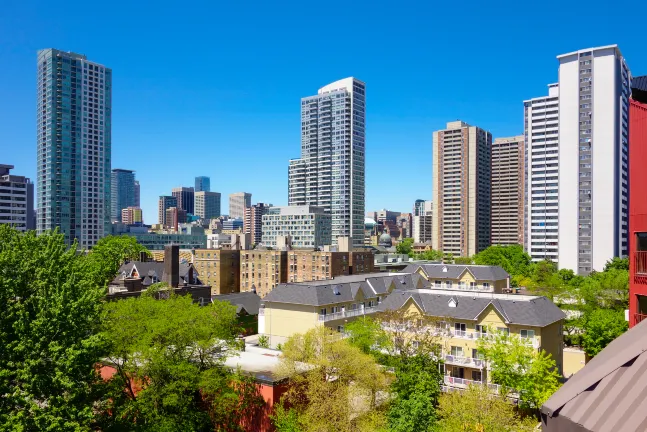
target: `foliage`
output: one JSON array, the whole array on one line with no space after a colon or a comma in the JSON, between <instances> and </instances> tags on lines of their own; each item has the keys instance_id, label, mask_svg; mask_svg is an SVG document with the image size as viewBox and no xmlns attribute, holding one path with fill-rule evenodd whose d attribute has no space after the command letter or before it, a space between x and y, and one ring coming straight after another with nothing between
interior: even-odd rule
<instances>
[{"instance_id":1,"label":"foliage","mask_svg":"<svg viewBox=\"0 0 647 432\"><path fill-rule=\"evenodd\" d=\"M378 404L378 398L385 398L387 383L385 374L372 357L363 353L338 334L325 327L318 327L303 334L295 334L284 345L280 372L291 378L292 385L281 401L296 410L303 431L372 431L381 427L384 416L381 408L384 404Z\"/></svg>"},{"instance_id":2,"label":"foliage","mask_svg":"<svg viewBox=\"0 0 647 432\"><path fill-rule=\"evenodd\" d=\"M233 349L237 332L235 307L227 303L215 301L207 306L197 306L189 296L180 297L171 293L168 299L156 300L151 295L108 303L104 307L104 335L109 343L109 363L115 367L115 374L109 381L101 424L103 430L121 430L127 428L145 431L206 430L240 430L239 422L243 418L253 418L255 410L262 408L263 402L252 380L239 374L233 374L222 365L225 358Z\"/></svg>"},{"instance_id":3,"label":"foliage","mask_svg":"<svg viewBox=\"0 0 647 432\"><path fill-rule=\"evenodd\" d=\"M269 338L265 335L259 335L258 338L258 346L262 348L269 348Z\"/></svg>"},{"instance_id":4,"label":"foliage","mask_svg":"<svg viewBox=\"0 0 647 432\"><path fill-rule=\"evenodd\" d=\"M427 250L415 255L415 259L419 260L436 261L442 261L444 254L440 251L435 250L431 249L433 250Z\"/></svg>"},{"instance_id":5,"label":"foliage","mask_svg":"<svg viewBox=\"0 0 647 432\"><path fill-rule=\"evenodd\" d=\"M383 347L387 346L389 341L388 336L383 329L379 321L367 316L363 316L345 325L345 331L349 336L348 341L354 346L358 348L365 354L371 354Z\"/></svg>"},{"instance_id":6,"label":"foliage","mask_svg":"<svg viewBox=\"0 0 647 432\"><path fill-rule=\"evenodd\" d=\"M585 329L581 336L582 342L582 346L587 355L592 357L596 355L606 347L609 343L622 334L628 329L628 324L625 319L624 312L620 310L598 309L585 315L583 328Z\"/></svg>"},{"instance_id":7,"label":"foliage","mask_svg":"<svg viewBox=\"0 0 647 432\"><path fill-rule=\"evenodd\" d=\"M459 264L468 265L473 264L473 258L471 257L455 257L454 260L454 264Z\"/></svg>"},{"instance_id":8,"label":"foliage","mask_svg":"<svg viewBox=\"0 0 647 432\"><path fill-rule=\"evenodd\" d=\"M289 408L285 408L283 404L279 403L274 405L274 412L269 416L275 428L276 432L301 432L302 430L298 413L295 409Z\"/></svg>"},{"instance_id":9,"label":"foliage","mask_svg":"<svg viewBox=\"0 0 647 432\"><path fill-rule=\"evenodd\" d=\"M531 258L523 249L521 245L496 246L491 246L476 254L473 258L474 263L478 265L497 265L501 267L513 277L517 276L526 277L530 277L532 273L532 265Z\"/></svg>"},{"instance_id":10,"label":"foliage","mask_svg":"<svg viewBox=\"0 0 647 432\"><path fill-rule=\"evenodd\" d=\"M557 271L557 267L555 263L549 260L543 260L536 263L533 270L533 280L535 284L540 287L551 286L555 285L555 281L554 276Z\"/></svg>"},{"instance_id":11,"label":"foliage","mask_svg":"<svg viewBox=\"0 0 647 432\"><path fill-rule=\"evenodd\" d=\"M628 257L621 258L619 257L615 257L607 261L605 265L604 270L606 272L610 270L622 270L629 271L629 261Z\"/></svg>"},{"instance_id":12,"label":"foliage","mask_svg":"<svg viewBox=\"0 0 647 432\"><path fill-rule=\"evenodd\" d=\"M89 267L89 271L97 278L97 283L101 285L106 285L116 276L121 265L127 260L138 260L140 256L140 252L148 252L146 248L137 243L136 238L128 235L120 236L108 236L100 239L88 254L87 259Z\"/></svg>"},{"instance_id":13,"label":"foliage","mask_svg":"<svg viewBox=\"0 0 647 432\"><path fill-rule=\"evenodd\" d=\"M489 364L492 382L502 386L502 394L518 393L520 407L538 409L560 386L560 376L556 369L556 364L549 354L542 350L538 352L530 342L516 335L510 335L503 333L496 333L486 338L478 339L478 349Z\"/></svg>"},{"instance_id":14,"label":"foliage","mask_svg":"<svg viewBox=\"0 0 647 432\"><path fill-rule=\"evenodd\" d=\"M438 408L439 422L435 432L487 432L491 431L498 432L532 432L537 424L531 419L522 420L515 412L514 406L503 398L491 394L485 386L470 386L463 392L449 392L441 395Z\"/></svg>"},{"instance_id":15,"label":"foliage","mask_svg":"<svg viewBox=\"0 0 647 432\"><path fill-rule=\"evenodd\" d=\"M413 239L411 238L404 238L403 240L396 245L396 252L399 254L413 255L413 250L412 248L413 244Z\"/></svg>"},{"instance_id":16,"label":"foliage","mask_svg":"<svg viewBox=\"0 0 647 432\"><path fill-rule=\"evenodd\" d=\"M86 267L86 257L76 252L76 243L70 248L66 247L63 235L56 232L43 234L37 237L34 231L21 233L7 225L0 224L0 302L2 309L0 316L0 415L0 430L38 430L61 431L89 429L92 422L95 384L100 381L94 365L103 355L103 343L97 332L103 290L98 288ZM96 262L97 267L107 263Z\"/></svg>"},{"instance_id":17,"label":"foliage","mask_svg":"<svg viewBox=\"0 0 647 432\"><path fill-rule=\"evenodd\" d=\"M380 347L381 351L386 351L390 356L402 359L418 355L427 355L432 356L437 354L440 347L441 338L436 331L438 318L422 315L416 312L406 310L404 308L396 310L390 310L382 312L376 315L375 319L379 322L381 328L385 329L385 333L386 338Z\"/></svg>"}]
</instances>

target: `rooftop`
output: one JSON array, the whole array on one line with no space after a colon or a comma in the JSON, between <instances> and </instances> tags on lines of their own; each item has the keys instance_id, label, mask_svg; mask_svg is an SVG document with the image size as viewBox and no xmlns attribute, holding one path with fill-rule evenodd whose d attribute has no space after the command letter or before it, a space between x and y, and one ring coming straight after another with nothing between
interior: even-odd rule
<instances>
[{"instance_id":1,"label":"rooftop","mask_svg":"<svg viewBox=\"0 0 647 432\"><path fill-rule=\"evenodd\" d=\"M428 263L424 264L412 264L406 267L402 272L409 273L415 273L420 267L429 278L443 278L454 279L458 278L466 271L470 272L476 280L484 280L488 281L508 279L509 275L504 269L498 266L468 265L433 263Z\"/></svg>"},{"instance_id":2,"label":"rooftop","mask_svg":"<svg viewBox=\"0 0 647 432\"><path fill-rule=\"evenodd\" d=\"M616 50L619 55L622 55L619 49L617 44L612 44L614 45L609 45L589 48L585 49L581 49L576 51L571 52L560 55L557 56L557 59L560 59L577 54L602 50L605 49L610 49L612 48Z\"/></svg>"},{"instance_id":3,"label":"rooftop","mask_svg":"<svg viewBox=\"0 0 647 432\"><path fill-rule=\"evenodd\" d=\"M239 368L242 373L252 376L259 382L272 385L281 381L286 378L277 373L280 362L279 351L261 348L247 345L244 351L234 353L234 355L227 357L225 361L225 366L235 370Z\"/></svg>"}]
</instances>

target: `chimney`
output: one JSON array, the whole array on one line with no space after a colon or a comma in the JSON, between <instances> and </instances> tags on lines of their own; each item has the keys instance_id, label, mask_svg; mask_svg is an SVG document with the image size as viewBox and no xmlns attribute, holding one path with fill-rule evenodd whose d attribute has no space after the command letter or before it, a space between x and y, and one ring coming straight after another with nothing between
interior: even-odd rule
<instances>
[{"instance_id":1,"label":"chimney","mask_svg":"<svg viewBox=\"0 0 647 432\"><path fill-rule=\"evenodd\" d=\"M168 285L173 288L177 288L179 284L179 245L166 245L164 255L164 278Z\"/></svg>"},{"instance_id":2,"label":"chimney","mask_svg":"<svg viewBox=\"0 0 647 432\"><path fill-rule=\"evenodd\" d=\"M139 261L142 262L147 262L148 256L147 252L143 251L139 253Z\"/></svg>"}]
</instances>

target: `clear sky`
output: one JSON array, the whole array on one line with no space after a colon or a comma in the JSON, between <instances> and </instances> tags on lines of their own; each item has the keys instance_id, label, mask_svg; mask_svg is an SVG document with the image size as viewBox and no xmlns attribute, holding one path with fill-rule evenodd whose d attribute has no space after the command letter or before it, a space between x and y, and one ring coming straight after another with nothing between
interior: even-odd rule
<instances>
[{"instance_id":1,"label":"clear sky","mask_svg":"<svg viewBox=\"0 0 647 432\"><path fill-rule=\"evenodd\" d=\"M113 1L107 2L4 0L0 12L0 162L16 165L15 174L34 177L36 152L35 122L36 50L49 47L86 54L88 58L113 69L113 168L135 169L140 182L145 222L157 223L157 196L170 193L172 186L193 186L195 175L211 176L211 189L223 193L223 214L228 211L228 194L239 191L252 192L252 200L287 206L287 160L300 156L300 98L316 94L319 87L351 75L367 83L366 208L410 211L415 198L431 199L431 133L456 118L492 131L494 138L523 133L523 99L546 95L548 83L557 82L557 55L594 46L618 43L634 76L647 74L646 33L630 14L632 9L609 1L486 2L482 1L441 2L329 1L324 2L256 1Z\"/></svg>"}]
</instances>

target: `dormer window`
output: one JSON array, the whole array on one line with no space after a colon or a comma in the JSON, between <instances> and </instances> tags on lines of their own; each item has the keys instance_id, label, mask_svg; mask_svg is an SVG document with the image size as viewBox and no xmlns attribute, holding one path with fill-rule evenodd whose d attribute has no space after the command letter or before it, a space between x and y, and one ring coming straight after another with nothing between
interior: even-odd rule
<instances>
[{"instance_id":1,"label":"dormer window","mask_svg":"<svg viewBox=\"0 0 647 432\"><path fill-rule=\"evenodd\" d=\"M457 299L456 299L452 297L449 301L448 304L449 307L453 308L457 307Z\"/></svg>"},{"instance_id":2,"label":"dormer window","mask_svg":"<svg viewBox=\"0 0 647 432\"><path fill-rule=\"evenodd\" d=\"M442 271L443 272L445 272L446 274L447 270L447 266L443 266Z\"/></svg>"}]
</instances>

